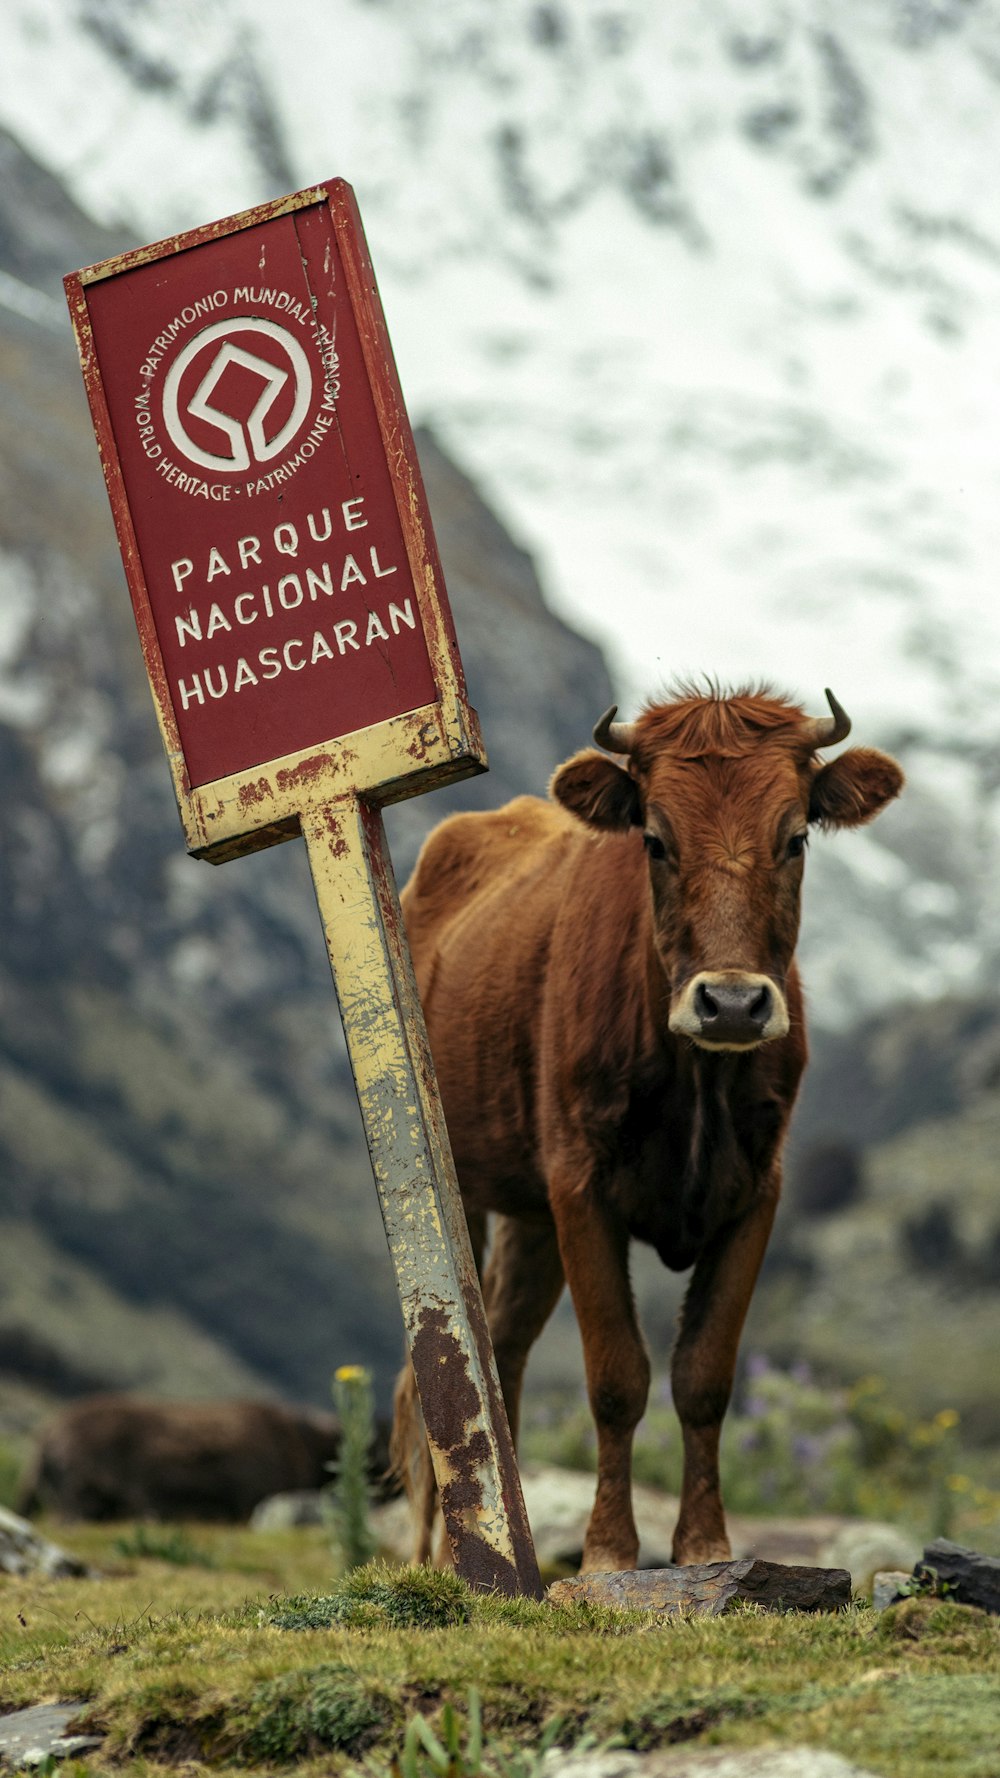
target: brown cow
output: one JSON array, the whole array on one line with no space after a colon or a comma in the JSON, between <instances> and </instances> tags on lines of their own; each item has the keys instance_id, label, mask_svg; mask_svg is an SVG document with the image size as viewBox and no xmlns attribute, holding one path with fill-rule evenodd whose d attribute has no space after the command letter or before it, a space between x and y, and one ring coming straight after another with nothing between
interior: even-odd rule
<instances>
[{"instance_id":1,"label":"brown cow","mask_svg":"<svg viewBox=\"0 0 1000 1778\"><path fill-rule=\"evenodd\" d=\"M65 1408L43 1431L22 1486L17 1510L27 1514L45 1509L68 1519L106 1520L130 1518L245 1521L260 1500L275 1492L319 1488L331 1480L328 1466L339 1450L340 1430L334 1415L252 1400L197 1402L163 1401L113 1394L85 1398ZM388 1464L384 1429L380 1449L372 1453L372 1463L383 1474Z\"/></svg>"},{"instance_id":2,"label":"brown cow","mask_svg":"<svg viewBox=\"0 0 1000 1778\"><path fill-rule=\"evenodd\" d=\"M648 1396L649 1368L629 1281L628 1250L633 1238L651 1244L669 1268L693 1268L672 1360L673 1394L683 1433L684 1471L673 1559L680 1564L726 1559L730 1552L719 1485L718 1446L740 1335L779 1199L781 1150L808 1048L795 954L807 829L853 827L872 819L903 786L900 767L885 754L857 747L822 765L816 751L845 738L851 723L828 692L832 717L816 719L767 691L705 696L683 687L671 702L650 707L630 726L603 717L593 737L626 763L588 749L555 772L549 803L524 796L494 813L454 816L430 835L402 899L476 1259L483 1256L488 1213L497 1217L483 1285L503 1392L515 1438L522 1376L530 1349L568 1281L583 1341L589 1396L598 1436L597 1491L584 1545L583 1570L634 1568L638 1547L631 1502L631 1445ZM398 1389L393 1452L423 1501L419 1556L428 1555L435 1496L413 1441L418 1422L412 1380L405 1372Z\"/></svg>"}]
</instances>

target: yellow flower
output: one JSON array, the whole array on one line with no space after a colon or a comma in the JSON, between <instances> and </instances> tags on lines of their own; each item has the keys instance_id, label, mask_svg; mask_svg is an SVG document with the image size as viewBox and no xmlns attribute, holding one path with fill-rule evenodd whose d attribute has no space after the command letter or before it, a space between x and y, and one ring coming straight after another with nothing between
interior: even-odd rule
<instances>
[{"instance_id":1,"label":"yellow flower","mask_svg":"<svg viewBox=\"0 0 1000 1778\"><path fill-rule=\"evenodd\" d=\"M857 1381L850 1393L851 1399L856 1401L867 1395L877 1395L883 1393L885 1388L884 1380L876 1374L870 1372Z\"/></svg>"},{"instance_id":2,"label":"yellow flower","mask_svg":"<svg viewBox=\"0 0 1000 1778\"><path fill-rule=\"evenodd\" d=\"M364 1367L356 1364L340 1366L335 1373L335 1378L338 1382L349 1383L365 1380L367 1374Z\"/></svg>"},{"instance_id":3,"label":"yellow flower","mask_svg":"<svg viewBox=\"0 0 1000 1778\"><path fill-rule=\"evenodd\" d=\"M953 1408L947 1408L938 1412L934 1418L934 1424L944 1430L950 1430L958 1424L960 1417L958 1412Z\"/></svg>"}]
</instances>

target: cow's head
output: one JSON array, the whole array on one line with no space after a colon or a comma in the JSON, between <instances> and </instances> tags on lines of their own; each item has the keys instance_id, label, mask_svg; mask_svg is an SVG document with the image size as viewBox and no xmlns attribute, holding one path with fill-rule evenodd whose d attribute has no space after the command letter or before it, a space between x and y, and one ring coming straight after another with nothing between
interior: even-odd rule
<instances>
[{"instance_id":1,"label":"cow's head","mask_svg":"<svg viewBox=\"0 0 1000 1778\"><path fill-rule=\"evenodd\" d=\"M559 768L550 786L557 801L598 830L641 829L645 846L652 899L654 941L669 984L669 1029L709 1049L748 1049L786 1034L790 1025L785 986L798 935L801 885L808 829L855 827L872 819L902 788L903 774L893 758L871 749L852 748L824 765L816 752L846 738L851 722L829 691L830 717L812 718L786 700L764 693L738 693L730 697L681 694L671 703L648 707L633 724L617 723L612 708L594 730L595 742L628 760L626 765L588 749Z\"/></svg>"}]
</instances>

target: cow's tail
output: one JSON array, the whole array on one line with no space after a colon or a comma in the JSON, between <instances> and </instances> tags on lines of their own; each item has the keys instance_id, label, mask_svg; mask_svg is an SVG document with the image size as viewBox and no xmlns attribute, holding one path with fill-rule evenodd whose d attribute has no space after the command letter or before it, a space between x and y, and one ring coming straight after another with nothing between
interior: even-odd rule
<instances>
[{"instance_id":1,"label":"cow's tail","mask_svg":"<svg viewBox=\"0 0 1000 1778\"><path fill-rule=\"evenodd\" d=\"M389 1449L391 1469L402 1485L409 1501L414 1533L414 1560L420 1564L431 1561L437 1503L437 1489L412 1366L407 1362L398 1378L394 1398L394 1414Z\"/></svg>"}]
</instances>

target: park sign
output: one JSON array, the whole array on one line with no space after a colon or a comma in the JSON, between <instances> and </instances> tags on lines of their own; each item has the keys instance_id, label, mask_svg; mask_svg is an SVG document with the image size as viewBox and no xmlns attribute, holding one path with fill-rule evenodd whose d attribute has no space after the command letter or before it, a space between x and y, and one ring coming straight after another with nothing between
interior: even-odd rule
<instances>
[{"instance_id":1,"label":"park sign","mask_svg":"<svg viewBox=\"0 0 1000 1778\"><path fill-rule=\"evenodd\" d=\"M487 768L477 718L470 707L411 433L352 190L340 179L72 274L64 281L142 648L190 852L217 863L302 834L309 858L451 1549L460 1572L477 1587L540 1596L541 1585L382 822L383 805Z\"/></svg>"},{"instance_id":2,"label":"park sign","mask_svg":"<svg viewBox=\"0 0 1000 1778\"><path fill-rule=\"evenodd\" d=\"M385 803L486 768L477 719L471 711L411 435L353 192L339 180L72 274L67 292L129 587L189 850L216 862L296 834L302 808L327 801L332 786L349 784Z\"/></svg>"}]
</instances>

